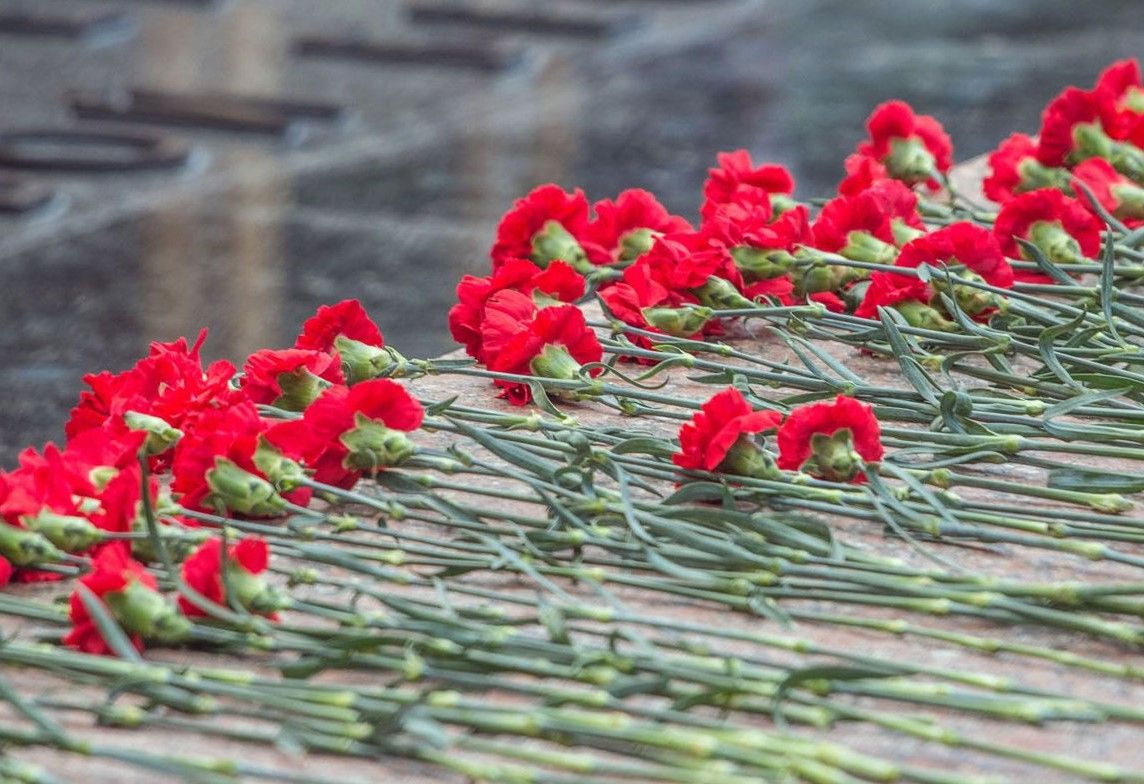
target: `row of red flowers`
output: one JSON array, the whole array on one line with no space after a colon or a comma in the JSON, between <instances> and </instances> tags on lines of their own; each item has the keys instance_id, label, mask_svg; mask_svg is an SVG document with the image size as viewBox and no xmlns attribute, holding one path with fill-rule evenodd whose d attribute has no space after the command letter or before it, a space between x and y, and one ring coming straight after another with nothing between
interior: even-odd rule
<instances>
[{"instance_id":1,"label":"row of red flowers","mask_svg":"<svg viewBox=\"0 0 1144 784\"><path fill-rule=\"evenodd\" d=\"M698 227L670 212L649 192L634 189L591 205L583 193L545 184L517 202L501 221L491 253L491 275L462 279L448 324L470 356L502 375L496 382L511 403L525 405L534 389L527 376L583 382L598 372L604 349L577 303L592 291L639 345L650 348L658 335L698 338L722 332L741 309L808 305L872 319L892 307L913 325L933 330L954 330L951 308L981 320L1006 307L1004 291L1019 281L1050 281L1010 262L1043 256L1058 264L1081 264L1100 254L1104 210L1130 226L1144 219L1144 169L1139 164L1144 93L1135 61L1111 65L1090 92L1070 87L1047 108L1038 140L1027 136L1020 156L1012 137L994 155L986 192L1001 203L991 231L967 220L924 221L950 212L924 200L947 185L953 146L937 121L896 100L877 107L867 123L868 136L848 159L838 193L815 213L794 198L795 181L782 166L754 163L745 151L722 153L704 185ZM58 579L65 553L87 557L91 568L72 597L70 645L98 653L109 649L90 602L99 602L135 641L177 642L188 634L189 618L222 617L229 607L271 617L287 603L264 579L270 558L267 543L252 537L228 544L198 522L213 513L250 518L276 518L309 503L314 492L351 487L364 476L405 461L417 450L408 434L420 427L425 413L404 386L381 376L398 360L358 301L319 308L290 348L258 350L239 369L226 361L202 365L202 340L157 344L127 372L93 374L66 426L67 445L23 452L17 468L0 476L0 582ZM732 388L713 396L679 433L678 467L767 479L798 470L829 481L860 482L884 454L872 408L847 397L797 408L786 415L754 408L740 392ZM147 570L152 508L182 563L175 584L162 584ZM930 284L909 271L924 266L952 270L952 282ZM777 448L770 452L756 437L773 429ZM178 589L174 603L161 589Z\"/></svg>"},{"instance_id":2,"label":"row of red flowers","mask_svg":"<svg viewBox=\"0 0 1144 784\"><path fill-rule=\"evenodd\" d=\"M698 227L671 213L650 192L634 189L591 205L583 193L545 184L515 203L500 221L491 251L492 274L484 279L467 275L458 287L458 303L449 314L450 329L469 354L495 371L575 379L582 365L600 361L602 349L572 304L592 287L612 317L636 329L635 343L649 348L657 333L689 338L722 333L726 322L719 313L765 302L786 306L816 302L830 310L876 320L882 307L896 308L913 326L942 331L955 330L950 307L982 321L1007 306L1002 292L1018 282L1046 284L1054 280L1038 270L1011 265L1043 257L1054 264L1081 265L1100 255L1104 210L1131 227L1144 220L1144 154L1140 150L1144 97L1138 62L1122 60L1107 68L1090 92L1070 87L1046 108L1039 138L1013 136L993 156L984 191L1001 205L990 230L970 221L948 221L931 231L923 219L919 196L942 188L952 163L952 144L938 121L896 100L878 106L867 121L868 136L848 159L838 193L815 214L794 198L795 181L783 166L754 163L746 150L720 154L704 185ZM882 268L947 267L958 277L993 287L926 283L917 276ZM512 403L529 401L528 386L500 382Z\"/></svg>"}]
</instances>

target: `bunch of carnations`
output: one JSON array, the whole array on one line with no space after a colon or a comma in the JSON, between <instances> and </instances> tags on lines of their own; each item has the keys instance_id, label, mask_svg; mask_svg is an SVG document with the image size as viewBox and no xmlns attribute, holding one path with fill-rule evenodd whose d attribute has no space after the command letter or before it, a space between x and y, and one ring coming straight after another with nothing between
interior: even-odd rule
<instances>
[{"instance_id":1,"label":"bunch of carnations","mask_svg":"<svg viewBox=\"0 0 1144 784\"><path fill-rule=\"evenodd\" d=\"M108 644L91 612L90 601L100 602L136 644L178 642L189 633L188 617L213 617L212 608L235 608L270 617L287 602L263 578L270 552L265 541L250 537L230 545L227 558L222 557L223 543L195 520L214 513L243 518L276 518L309 503L314 487L350 488L361 478L407 460L417 449L408 435L422 424L423 409L400 383L380 377L395 361L378 328L355 299L321 308L307 321L292 348L259 350L247 359L241 372L229 362L201 363L203 340L153 344L148 355L124 372L92 374L66 426L67 444L24 451L16 469L0 475L0 581L59 579L78 563L84 572L70 604L74 629L65 641L88 652L108 652ZM180 592L176 604L164 597L146 563L162 560L153 548L155 535L165 542L166 558L182 559Z\"/></svg>"}]
</instances>

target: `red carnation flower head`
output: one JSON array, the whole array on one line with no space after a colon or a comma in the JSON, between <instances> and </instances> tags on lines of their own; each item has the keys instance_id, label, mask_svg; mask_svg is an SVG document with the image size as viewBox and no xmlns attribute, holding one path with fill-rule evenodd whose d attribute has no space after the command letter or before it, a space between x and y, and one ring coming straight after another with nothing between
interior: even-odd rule
<instances>
[{"instance_id":1,"label":"red carnation flower head","mask_svg":"<svg viewBox=\"0 0 1144 784\"><path fill-rule=\"evenodd\" d=\"M794 409L778 429L777 438L779 451L778 466L783 469L801 471L829 481L866 481L861 469L862 463L876 463L882 460L884 452L880 439L879 423L871 407L847 396L840 395L832 402L824 402L807 405Z\"/></svg>"},{"instance_id":2,"label":"red carnation flower head","mask_svg":"<svg viewBox=\"0 0 1144 784\"><path fill-rule=\"evenodd\" d=\"M952 164L953 147L950 139L939 122L930 115L917 115L909 104L898 99L878 105L867 120L869 139L859 144L856 150L858 154L873 158L885 167L890 176L911 185L925 183L936 190L940 185L934 174L948 172Z\"/></svg>"},{"instance_id":3,"label":"red carnation flower head","mask_svg":"<svg viewBox=\"0 0 1144 784\"><path fill-rule=\"evenodd\" d=\"M599 362L602 358L602 348L595 334L587 325L582 312L575 305L562 305L538 310L528 323L506 340L497 352L488 354L490 369L498 372L562 380L578 379L583 364ZM527 384L497 380L497 385L503 387L505 396L512 404L523 405L531 400L531 393ZM575 394L560 390L553 393L558 397L575 398ZM597 368L591 374L596 375L601 371Z\"/></svg>"},{"instance_id":4,"label":"red carnation flower head","mask_svg":"<svg viewBox=\"0 0 1144 784\"><path fill-rule=\"evenodd\" d=\"M693 231L687 219L671 214L650 192L640 189L630 189L621 193L615 200L600 200L593 207L596 217L588 226L585 236L585 246L593 262L597 264L608 264L616 262L631 262L650 249L653 240L659 236Z\"/></svg>"},{"instance_id":5,"label":"red carnation flower head","mask_svg":"<svg viewBox=\"0 0 1144 784\"><path fill-rule=\"evenodd\" d=\"M190 625L157 590L157 582L143 565L131 559L125 543L120 542L102 549L92 561L93 571L79 579L79 583L104 605L108 612L129 636L137 649L142 650L145 640L168 644L180 642L189 635ZM66 645L90 654L109 654L113 651L96 625L78 589L71 594L69 614L73 627L63 640Z\"/></svg>"},{"instance_id":6,"label":"red carnation flower head","mask_svg":"<svg viewBox=\"0 0 1144 784\"><path fill-rule=\"evenodd\" d=\"M800 247L814 245L814 239L809 220L809 209L804 205L794 206L772 220L770 210L743 202L734 202L717 206L705 219L700 234L713 247L728 249L735 266L747 282L786 275L794 261L793 253Z\"/></svg>"},{"instance_id":7,"label":"red carnation flower head","mask_svg":"<svg viewBox=\"0 0 1144 784\"><path fill-rule=\"evenodd\" d=\"M839 184L838 189L839 195L854 196L878 183L891 178L885 166L879 161L872 157L855 153L848 156L845 160L844 165L846 176Z\"/></svg>"},{"instance_id":8,"label":"red carnation flower head","mask_svg":"<svg viewBox=\"0 0 1144 784\"><path fill-rule=\"evenodd\" d=\"M1137 184L1118 172L1105 160L1098 158L1091 158L1077 165L1072 171L1073 181L1083 184L1092 194L1096 201L1105 211L1124 222L1130 229L1144 224L1144 188ZM1088 196L1081 187L1075 186L1075 190L1083 203L1097 213Z\"/></svg>"},{"instance_id":9,"label":"red carnation flower head","mask_svg":"<svg viewBox=\"0 0 1144 784\"><path fill-rule=\"evenodd\" d=\"M287 349L283 350L263 349L251 355L244 366L243 389L251 401L257 404L267 404L291 411L302 411L319 395L322 389L345 382L340 361L337 355L310 349Z\"/></svg>"},{"instance_id":10,"label":"red carnation flower head","mask_svg":"<svg viewBox=\"0 0 1144 784\"><path fill-rule=\"evenodd\" d=\"M917 198L904 184L894 180L878 181L865 190L852 196L838 196L824 205L812 228L815 247L855 260L892 265L898 253L897 245L905 243L919 235L924 229L917 207Z\"/></svg>"},{"instance_id":11,"label":"red carnation flower head","mask_svg":"<svg viewBox=\"0 0 1144 784\"><path fill-rule=\"evenodd\" d=\"M760 201L769 205L772 201L779 213L794 206L794 201L790 198L795 189L794 179L784 166L773 164L762 164L756 167L748 151L742 150L717 154L717 168L711 168L703 190L704 202L701 208L701 215L706 221L719 205L745 200Z\"/></svg>"},{"instance_id":12,"label":"red carnation flower head","mask_svg":"<svg viewBox=\"0 0 1144 784\"><path fill-rule=\"evenodd\" d=\"M711 397L691 419L679 431L680 451L673 454L672 461L683 469L711 471L761 478L767 478L775 475L773 458L761 448L752 436L778 426L782 418L776 411L754 411L738 389L730 387Z\"/></svg>"},{"instance_id":13,"label":"red carnation flower head","mask_svg":"<svg viewBox=\"0 0 1144 784\"><path fill-rule=\"evenodd\" d=\"M1101 97L1096 93L1069 86L1048 105L1043 113L1038 148L1038 160L1046 166L1072 166L1091 157L1104 158L1118 171L1139 183L1144 183L1144 150L1133 144L1115 140L1104 129L1101 119Z\"/></svg>"},{"instance_id":14,"label":"red carnation flower head","mask_svg":"<svg viewBox=\"0 0 1144 784\"><path fill-rule=\"evenodd\" d=\"M581 189L568 193L555 184L546 184L538 187L521 199L502 217L497 229L495 242L490 251L494 272L509 259L529 259L543 269L551 260L562 259L580 271L586 272L591 266L585 246L589 221L589 205Z\"/></svg>"},{"instance_id":15,"label":"red carnation flower head","mask_svg":"<svg viewBox=\"0 0 1144 784\"><path fill-rule=\"evenodd\" d=\"M1011 288L1015 280L1013 269L1003 254L995 236L988 230L966 221L951 224L908 243L902 250L896 262L896 266L916 268L923 264L936 268L944 265L965 267L960 277L978 278L995 287ZM954 285L952 292L963 311L972 316L984 316L1003 306L1003 301L995 294L967 286ZM948 287L941 283L937 288L948 292Z\"/></svg>"},{"instance_id":16,"label":"red carnation flower head","mask_svg":"<svg viewBox=\"0 0 1144 784\"><path fill-rule=\"evenodd\" d=\"M521 259L509 259L490 276L485 278L465 275L457 287L458 302L449 311L448 321L452 337L465 346L468 354L483 363L485 359L481 328L489 299L501 291L511 290L533 298L537 305L559 302L574 302L584 295L586 284L585 279L564 261L552 261L544 271L529 261Z\"/></svg>"},{"instance_id":17,"label":"red carnation flower head","mask_svg":"<svg viewBox=\"0 0 1144 784\"><path fill-rule=\"evenodd\" d=\"M988 157L989 172L984 179L982 185L985 196L994 202L1003 203L1016 194L1042 188L1056 188L1067 191L1069 184L1068 169L1045 166L1038 161L1038 143L1028 134L1013 133L1005 140Z\"/></svg>"},{"instance_id":18,"label":"red carnation flower head","mask_svg":"<svg viewBox=\"0 0 1144 784\"><path fill-rule=\"evenodd\" d=\"M204 329L192 346L183 338L171 343L152 343L149 354L124 373L114 374L107 372L85 376L84 380L90 389L82 393L78 405L73 409L65 430L69 439L87 430L101 427L110 422L111 427L122 427L125 414L131 412L155 417L176 430L185 430L203 411L224 409L245 397L242 393L232 388L230 383L235 373L235 367L227 362L215 362L204 370L199 353L207 334Z\"/></svg>"},{"instance_id":19,"label":"red carnation flower head","mask_svg":"<svg viewBox=\"0 0 1144 784\"><path fill-rule=\"evenodd\" d=\"M306 320L293 348L329 353L337 353L340 359L344 376L350 384L376 376L385 370L392 362L392 356L384 347L384 340L381 331L369 316L359 301L355 299L347 299L333 305L319 307L314 316Z\"/></svg>"},{"instance_id":20,"label":"red carnation flower head","mask_svg":"<svg viewBox=\"0 0 1144 784\"><path fill-rule=\"evenodd\" d=\"M1112 62L1099 76L1093 89L1100 108L1103 126L1111 138L1118 140L1127 140L1138 146L1144 145L1144 89L1139 62L1133 58Z\"/></svg>"},{"instance_id":21,"label":"red carnation flower head","mask_svg":"<svg viewBox=\"0 0 1144 784\"><path fill-rule=\"evenodd\" d=\"M0 556L0 588L6 587L11 581L13 576L14 570L10 562L2 556Z\"/></svg>"},{"instance_id":22,"label":"red carnation flower head","mask_svg":"<svg viewBox=\"0 0 1144 784\"><path fill-rule=\"evenodd\" d=\"M270 586L261 575L266 571L269 561L269 548L265 540L249 536L228 547L228 571L224 582L222 567L222 542L216 538L206 539L183 563L181 569L184 581L194 590L216 604L226 608L229 604L228 599L251 612L275 619L277 610L286 606L286 599ZM179 595L178 604L183 613L189 617L207 617L209 612L184 595ZM227 586L234 592L229 598L224 594Z\"/></svg>"},{"instance_id":23,"label":"red carnation flower head","mask_svg":"<svg viewBox=\"0 0 1144 784\"><path fill-rule=\"evenodd\" d=\"M1020 239L1033 243L1052 262L1062 264L1074 264L1098 257L1101 247L1101 233L1103 225L1080 201L1066 196L1057 189L1040 189L1015 196L1003 204L994 224L994 232L1004 254L1011 258L1029 258L1024 249L1016 240ZM1047 276L1020 272L1017 277L1024 280L1051 281Z\"/></svg>"},{"instance_id":24,"label":"red carnation flower head","mask_svg":"<svg viewBox=\"0 0 1144 784\"><path fill-rule=\"evenodd\" d=\"M253 517L275 517L287 509L286 500L305 507L311 496L307 488L293 489L283 495L276 487L288 487L300 474L300 468L293 461L298 455L285 455L263 446L262 440L270 424L259 416L253 403L246 401L226 410L204 414L176 447L172 467L173 481L171 486L183 506L194 510L214 512L219 504L237 513Z\"/></svg>"},{"instance_id":25,"label":"red carnation flower head","mask_svg":"<svg viewBox=\"0 0 1144 784\"><path fill-rule=\"evenodd\" d=\"M702 333L712 321L713 309L698 305L693 294L671 290L661 278L663 270L655 268L652 257L645 255L624 270L622 281L599 292L599 296L614 317L631 326L647 331L681 337L690 338ZM635 335L629 338L640 347L651 348L654 343L645 336Z\"/></svg>"},{"instance_id":26,"label":"red carnation flower head","mask_svg":"<svg viewBox=\"0 0 1144 784\"><path fill-rule=\"evenodd\" d=\"M419 428L424 418L423 408L400 383L387 379L372 379L349 388L336 386L325 390L304 413L301 419L287 421L274 425L267 434L267 440L289 455L297 455L313 473L315 481L344 488L352 487L363 474L372 474L387 467L400 464L417 450L406 434Z\"/></svg>"},{"instance_id":27,"label":"red carnation flower head","mask_svg":"<svg viewBox=\"0 0 1144 784\"><path fill-rule=\"evenodd\" d=\"M915 277L881 271L871 273L863 298L854 315L862 318L879 320L878 307L890 307L898 311L911 326L936 331L954 331L955 325L929 304L933 296L933 291L925 282Z\"/></svg>"}]
</instances>

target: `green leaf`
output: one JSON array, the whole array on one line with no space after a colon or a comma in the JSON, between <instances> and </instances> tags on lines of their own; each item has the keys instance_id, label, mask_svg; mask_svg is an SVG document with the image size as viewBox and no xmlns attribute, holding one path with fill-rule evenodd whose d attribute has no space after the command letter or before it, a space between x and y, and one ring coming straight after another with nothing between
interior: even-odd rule
<instances>
[{"instance_id":1,"label":"green leaf","mask_svg":"<svg viewBox=\"0 0 1144 784\"><path fill-rule=\"evenodd\" d=\"M613 446L610 451L615 454L621 455L626 454L646 454L658 457L669 458L675 453L676 449L670 442L652 437L634 437L625 440Z\"/></svg>"},{"instance_id":2,"label":"green leaf","mask_svg":"<svg viewBox=\"0 0 1144 784\"><path fill-rule=\"evenodd\" d=\"M1144 492L1144 475L1125 474L1076 468L1050 470L1047 481L1048 488L1073 491L1097 493L1133 493Z\"/></svg>"}]
</instances>

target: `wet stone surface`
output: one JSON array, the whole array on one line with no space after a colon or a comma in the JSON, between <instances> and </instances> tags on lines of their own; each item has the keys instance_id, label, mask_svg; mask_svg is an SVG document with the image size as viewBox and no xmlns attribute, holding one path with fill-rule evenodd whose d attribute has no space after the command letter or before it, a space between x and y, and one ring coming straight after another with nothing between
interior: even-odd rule
<instances>
[{"instance_id":1,"label":"wet stone surface","mask_svg":"<svg viewBox=\"0 0 1144 784\"><path fill-rule=\"evenodd\" d=\"M1113 57L1139 54L1144 6L1125 0L1080 7L1064 0L981 0L956 8L883 2L720 0L699 2L551 3L556 13L635 21L604 37L478 30L464 24L418 24L399 0L363 0L316 7L304 0L237 0L216 4L153 1L41 0L34 12L69 16L124 10L136 29L117 41L0 34L0 93L6 130L43 127L145 130L186 140L195 146L190 164L178 171L94 175L35 173L33 180L58 194L48 206L16 216L0 214L0 271L4 352L0 360L0 464L10 464L20 446L60 437L60 425L86 371L126 368L150 342L211 328L207 354L237 360L255 347L287 343L303 317L322 301L357 295L370 306L391 343L409 354L434 355L450 348L444 315L460 275L485 270L483 255L500 212L530 187L549 180L584 188L594 200L633 186L652 188L672 210L694 217L699 188L717 150L740 147L792 167L805 197L830 191L872 105L900 95L945 121L963 159L986 151L1012 129L1032 130L1043 102L1067 82L1087 83ZM214 130L80 122L69 111L72 91L106 95L136 87L184 93L208 92L323 100L347 107L346 122L311 124L305 137L285 140ZM434 39L520 51L518 65L489 75L439 63L390 65L297 55L295 41L308 35L418 45ZM535 4L502 0L489 8L535 10ZM28 11L28 4L5 0L0 11Z\"/></svg>"}]
</instances>

